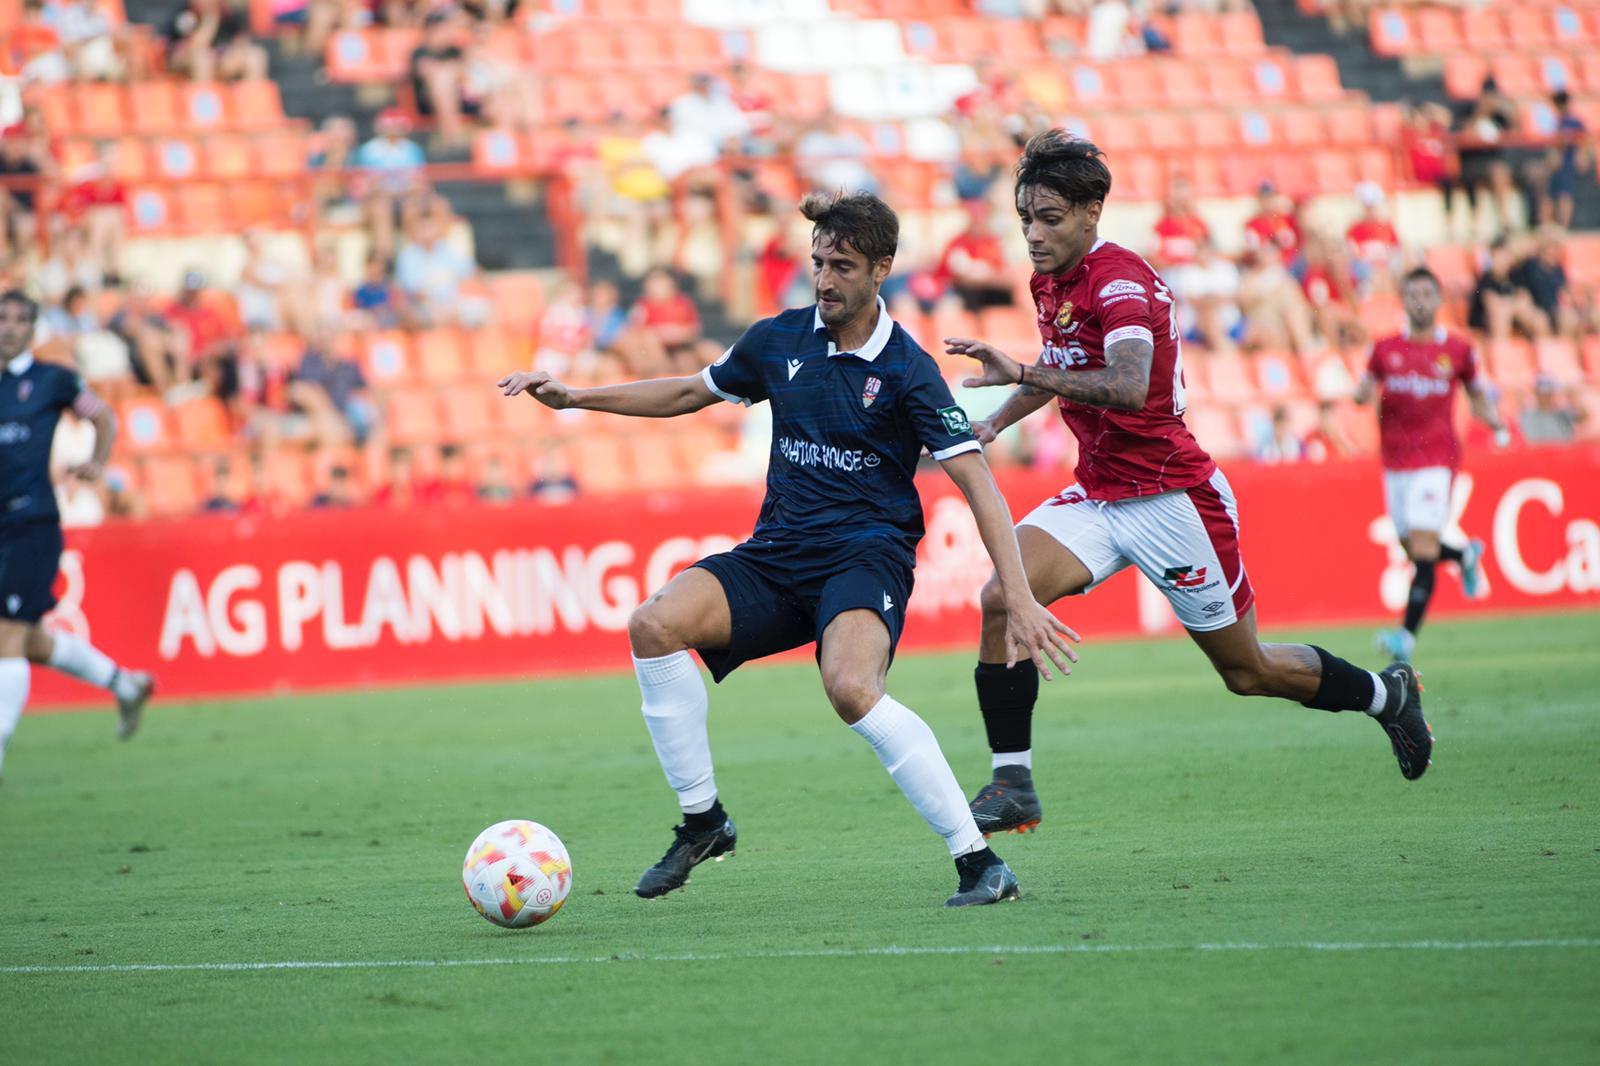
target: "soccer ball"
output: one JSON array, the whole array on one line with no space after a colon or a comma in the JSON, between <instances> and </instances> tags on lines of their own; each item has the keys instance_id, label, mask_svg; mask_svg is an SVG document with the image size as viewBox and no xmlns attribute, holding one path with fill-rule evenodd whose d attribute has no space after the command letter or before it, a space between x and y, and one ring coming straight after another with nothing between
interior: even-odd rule
<instances>
[{"instance_id":1,"label":"soccer ball","mask_svg":"<svg viewBox=\"0 0 1600 1066\"><path fill-rule=\"evenodd\" d=\"M515 819L495 823L480 833L467 852L463 865L463 882L468 899L479 914L496 925L511 928L524 928L544 923L560 909L569 894L573 873L567 849L559 838L545 826L529 820Z\"/></svg>"}]
</instances>

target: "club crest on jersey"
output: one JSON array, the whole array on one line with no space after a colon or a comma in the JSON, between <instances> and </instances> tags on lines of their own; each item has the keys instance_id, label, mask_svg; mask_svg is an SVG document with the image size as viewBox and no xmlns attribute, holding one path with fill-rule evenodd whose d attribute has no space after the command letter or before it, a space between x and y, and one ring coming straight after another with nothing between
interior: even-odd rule
<instances>
[{"instance_id":1,"label":"club crest on jersey","mask_svg":"<svg viewBox=\"0 0 1600 1066\"><path fill-rule=\"evenodd\" d=\"M881 379L875 376L869 376L866 380L862 394L861 401L864 409L872 406L878 396L882 386Z\"/></svg>"},{"instance_id":2,"label":"club crest on jersey","mask_svg":"<svg viewBox=\"0 0 1600 1066\"><path fill-rule=\"evenodd\" d=\"M1438 357L1436 362L1437 370L1441 375L1446 376L1450 374L1452 367L1452 363L1448 354L1442 353Z\"/></svg>"},{"instance_id":3,"label":"club crest on jersey","mask_svg":"<svg viewBox=\"0 0 1600 1066\"><path fill-rule=\"evenodd\" d=\"M27 402L33 389L33 382L28 379L24 379L19 382L17 390L17 398L18 402L23 403Z\"/></svg>"},{"instance_id":4,"label":"club crest on jersey","mask_svg":"<svg viewBox=\"0 0 1600 1066\"><path fill-rule=\"evenodd\" d=\"M1074 307L1072 301L1067 301L1063 303L1054 320L1055 326L1060 329L1065 329L1069 324Z\"/></svg>"}]
</instances>

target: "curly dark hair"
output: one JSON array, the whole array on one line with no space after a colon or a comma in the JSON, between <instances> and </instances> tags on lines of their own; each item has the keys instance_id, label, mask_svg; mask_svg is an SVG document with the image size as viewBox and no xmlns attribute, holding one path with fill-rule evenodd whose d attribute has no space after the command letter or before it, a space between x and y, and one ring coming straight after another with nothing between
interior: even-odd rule
<instances>
[{"instance_id":1,"label":"curly dark hair","mask_svg":"<svg viewBox=\"0 0 1600 1066\"><path fill-rule=\"evenodd\" d=\"M1437 275L1429 268L1425 266L1418 266L1407 272L1402 279L1402 285L1415 281L1424 280L1432 283L1436 289L1442 290L1442 285Z\"/></svg>"},{"instance_id":2,"label":"curly dark hair","mask_svg":"<svg viewBox=\"0 0 1600 1066\"><path fill-rule=\"evenodd\" d=\"M7 303L19 303L27 310L30 322L36 322L39 314L39 304L20 289L12 288L0 293L0 304Z\"/></svg>"},{"instance_id":3,"label":"curly dark hair","mask_svg":"<svg viewBox=\"0 0 1600 1066\"><path fill-rule=\"evenodd\" d=\"M1086 204L1107 199L1111 186L1111 174L1104 161L1104 153L1093 142L1075 137L1059 127L1036 134L1028 140L1015 169L1015 190L1033 186L1054 192L1069 204Z\"/></svg>"},{"instance_id":4,"label":"curly dark hair","mask_svg":"<svg viewBox=\"0 0 1600 1066\"><path fill-rule=\"evenodd\" d=\"M814 192L805 196L800 205L801 214L814 223L813 238L823 235L830 236L840 246L848 246L863 255L870 264L895 255L898 243L898 218L894 211L876 195L868 192L847 193L837 191L832 193Z\"/></svg>"}]
</instances>

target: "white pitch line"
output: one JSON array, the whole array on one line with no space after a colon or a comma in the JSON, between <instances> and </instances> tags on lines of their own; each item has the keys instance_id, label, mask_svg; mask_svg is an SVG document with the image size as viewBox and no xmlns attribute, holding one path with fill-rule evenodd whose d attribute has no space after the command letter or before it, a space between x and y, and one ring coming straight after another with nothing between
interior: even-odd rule
<instances>
[{"instance_id":1,"label":"white pitch line","mask_svg":"<svg viewBox=\"0 0 1600 1066\"><path fill-rule=\"evenodd\" d=\"M377 960L297 960L230 962L33 965L0 965L0 975L117 974L188 972L249 972L301 970L414 969L535 965L584 965L629 962L722 962L786 959L988 955L1098 955L1103 954L1265 952L1297 951L1324 952L1554 950L1600 948L1600 938L1570 938L1562 939L1436 940L1377 942L1222 942L1187 944L1096 944L990 945L849 947L737 953L632 954L511 958Z\"/></svg>"}]
</instances>

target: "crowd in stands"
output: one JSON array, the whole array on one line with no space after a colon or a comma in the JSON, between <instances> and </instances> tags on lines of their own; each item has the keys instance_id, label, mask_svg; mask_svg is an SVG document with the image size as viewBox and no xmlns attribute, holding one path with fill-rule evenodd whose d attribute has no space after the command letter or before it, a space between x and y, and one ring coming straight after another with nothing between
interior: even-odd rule
<instances>
[{"instance_id":1,"label":"crowd in stands","mask_svg":"<svg viewBox=\"0 0 1600 1066\"><path fill-rule=\"evenodd\" d=\"M947 113L896 127L931 176L923 194L902 206L905 176L886 163L882 128L790 101L750 62L692 71L660 109L619 109L586 121L551 116L537 77L504 48L505 30L527 14L516 3L311 0L272 3L273 31L311 55L330 54L337 35L374 24L415 33L398 94L363 138L356 116L331 116L304 140L314 225L246 227L221 266L197 251L173 284L135 254L124 141L105 137L69 166L34 90L59 83L172 78L249 83L267 75L268 52L245 7L225 0L183 0L161 28L125 26L91 0L27 1L7 43L15 101L0 143L0 284L23 284L41 297L40 355L70 361L123 412L128 445L101 486L62 480L69 522L193 509L250 513L302 506L454 506L469 500L561 499L626 483L603 467L614 441L589 440L592 424L540 416L535 450L489 443L505 416L477 396L494 371L527 364L582 383L689 372L716 358L733 337L707 335L700 307L726 299L740 320L811 301L808 236L792 205L808 187L874 188L895 199L906 221L896 272L884 289L893 313L931 349L943 334L979 332L1022 352L1037 339L1007 191L1018 144L1063 114L1004 63L975 59L973 82ZM1419 261L1443 265L1449 324L1474 330L1495 353L1493 369L1525 362L1502 407L1529 443L1568 440L1589 431L1583 364L1544 353L1578 350L1600 372L1594 277L1570 278L1566 237L1578 191L1594 184L1593 138L1566 92L1548 99L1553 125L1530 143L1525 100L1509 100L1491 79L1454 110L1418 102L1389 131L1404 187L1438 187L1458 242L1440 250L1405 246L1395 224L1396 187L1352 180L1354 211L1331 223L1314 196L1261 180L1251 210L1214 232L1198 177L1179 165L1160 175L1161 210L1136 244L1176 293L1196 432L1221 455L1287 463L1371 453L1371 415L1345 403L1372 335L1399 324L1396 278ZM429 149L455 150L481 129L538 131L544 169L568 181L586 244L614 255L624 281L551 276L505 300L500 279L479 271L465 226L430 177ZM1248 4L973 0L971 12L1037 21L1051 54L1098 59L1170 51L1174 11L1242 12ZM749 423L730 410L708 414L714 433L633 449L630 470L677 463L707 481L747 478L765 459ZM1053 467L1072 462L1074 445L1057 419L1033 418L1006 440L995 459ZM207 443L181 473L194 487L175 501L145 498L173 468L154 440L170 425ZM57 465L65 470L86 442L67 433ZM410 429L419 402L444 431ZM1069 42L1046 31L1064 17L1083 32Z\"/></svg>"}]
</instances>

